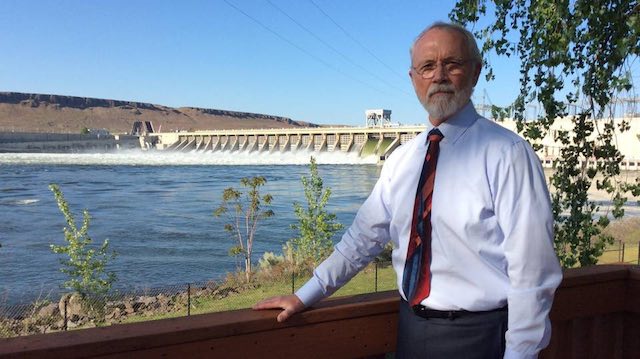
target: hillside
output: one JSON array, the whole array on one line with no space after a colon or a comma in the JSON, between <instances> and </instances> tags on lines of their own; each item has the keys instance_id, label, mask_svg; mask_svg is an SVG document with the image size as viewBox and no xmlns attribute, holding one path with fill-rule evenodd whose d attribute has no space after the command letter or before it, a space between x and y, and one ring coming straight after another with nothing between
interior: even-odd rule
<instances>
[{"instance_id":1,"label":"hillside","mask_svg":"<svg viewBox=\"0 0 640 359\"><path fill-rule=\"evenodd\" d=\"M130 133L134 121L152 121L156 132L169 132L181 130L244 129L257 128L319 127L317 125L293 120L283 117L261 114L189 107L175 108L147 103L80 97L9 92L0 92L0 132L30 132L79 133L84 128L106 129L113 133Z\"/></svg>"}]
</instances>

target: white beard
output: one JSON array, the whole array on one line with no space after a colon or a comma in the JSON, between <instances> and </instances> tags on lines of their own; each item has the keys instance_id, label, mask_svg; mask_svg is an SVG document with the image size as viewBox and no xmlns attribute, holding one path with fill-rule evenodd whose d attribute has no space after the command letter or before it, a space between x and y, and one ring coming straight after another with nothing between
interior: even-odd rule
<instances>
[{"instance_id":1,"label":"white beard","mask_svg":"<svg viewBox=\"0 0 640 359\"><path fill-rule=\"evenodd\" d=\"M473 92L473 86L470 84L458 91L456 91L454 85L450 84L432 84L424 97L418 99L429 114L430 118L440 120L448 118L454 114L464 106L469 100ZM446 92L451 93L444 95L440 93L432 97L430 96L437 92Z\"/></svg>"}]
</instances>

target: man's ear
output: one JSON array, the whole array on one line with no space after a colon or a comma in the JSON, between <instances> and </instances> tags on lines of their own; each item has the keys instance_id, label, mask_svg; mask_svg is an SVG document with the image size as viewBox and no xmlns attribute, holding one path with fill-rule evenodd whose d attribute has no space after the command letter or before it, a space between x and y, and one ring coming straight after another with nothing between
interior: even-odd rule
<instances>
[{"instance_id":1,"label":"man's ear","mask_svg":"<svg viewBox=\"0 0 640 359\"><path fill-rule=\"evenodd\" d=\"M481 73L482 67L482 63L478 64L476 64L474 68L474 74L473 72L474 77L473 86L475 87L479 79L479 77Z\"/></svg>"},{"instance_id":2,"label":"man's ear","mask_svg":"<svg viewBox=\"0 0 640 359\"><path fill-rule=\"evenodd\" d=\"M413 86L415 87L415 79L413 75L413 71L410 69L409 68L408 74L411 80Z\"/></svg>"}]
</instances>

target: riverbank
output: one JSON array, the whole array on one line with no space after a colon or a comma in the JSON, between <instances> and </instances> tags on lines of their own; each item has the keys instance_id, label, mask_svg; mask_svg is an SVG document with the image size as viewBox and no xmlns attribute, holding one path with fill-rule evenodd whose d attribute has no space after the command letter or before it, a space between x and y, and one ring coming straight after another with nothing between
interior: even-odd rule
<instances>
[{"instance_id":1,"label":"riverbank","mask_svg":"<svg viewBox=\"0 0 640 359\"><path fill-rule=\"evenodd\" d=\"M2 307L0 313L0 338L51 332L73 329L81 329L125 323L139 322L248 308L260 300L265 298L294 292L309 279L309 275L298 275L279 267L268 267L262 269L255 274L253 281L247 283L242 280L243 275L230 273L223 281L218 282L212 281L201 284L188 284L184 286L159 289L148 289L140 293L112 294L104 298L97 298L85 304L77 295L64 294L59 300L44 298L20 307L20 314L10 315L12 307ZM389 263L373 262L333 295L336 297L396 289L396 275ZM632 234L640 232L640 218L633 218L622 221L614 222L607 232L613 235L617 240L629 245L630 253L639 253L638 238ZM618 263L620 259L614 244L601 258L599 264Z\"/></svg>"},{"instance_id":2,"label":"riverbank","mask_svg":"<svg viewBox=\"0 0 640 359\"><path fill-rule=\"evenodd\" d=\"M224 280L159 289L151 289L138 293L113 293L106 297L81 299L77 294L66 294L59 298L42 298L29 304L10 307L0 307L0 338L96 327L177 317L247 308L264 298L293 292L309 279L309 274L297 275L290 271L281 271L282 268L267 268L257 272L251 282L247 283L242 280L243 275L229 274ZM335 296L343 296L396 289L395 274L390 264L372 263L335 294Z\"/></svg>"}]
</instances>

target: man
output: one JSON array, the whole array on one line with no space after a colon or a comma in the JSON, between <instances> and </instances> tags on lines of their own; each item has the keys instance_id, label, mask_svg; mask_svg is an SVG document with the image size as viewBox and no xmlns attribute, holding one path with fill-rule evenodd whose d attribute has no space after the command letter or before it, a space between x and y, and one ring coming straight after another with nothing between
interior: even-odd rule
<instances>
[{"instance_id":1,"label":"man","mask_svg":"<svg viewBox=\"0 0 640 359\"><path fill-rule=\"evenodd\" d=\"M382 171L378 182L330 257L316 268L313 278L293 295L271 298L256 304L255 309L282 308L277 321L282 321L334 292L374 258L389 240L394 244L393 263L401 296L397 358L534 358L548 343L550 336L549 312L555 290L561 280L561 270L553 249L553 222L548 191L539 161L532 149L522 138L477 114L469 99L480 75L482 60L473 36L466 29L454 24L435 23L418 36L411 49L411 68L409 74L419 100L429 114L427 130L392 153Z\"/></svg>"}]
</instances>

